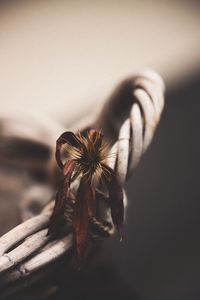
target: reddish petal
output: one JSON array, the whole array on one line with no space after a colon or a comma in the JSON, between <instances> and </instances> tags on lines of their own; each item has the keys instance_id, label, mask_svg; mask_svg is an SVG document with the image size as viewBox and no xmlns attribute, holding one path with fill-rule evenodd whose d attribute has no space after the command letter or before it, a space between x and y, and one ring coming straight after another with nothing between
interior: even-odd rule
<instances>
[{"instance_id":1,"label":"reddish petal","mask_svg":"<svg viewBox=\"0 0 200 300\"><path fill-rule=\"evenodd\" d=\"M63 144L69 144L73 146L74 147L79 148L80 144L79 145L79 141L74 133L70 132L65 132L57 139L56 144L56 151L55 156L58 166L62 169L64 165L63 164L61 157L61 149Z\"/></svg>"},{"instance_id":2,"label":"reddish petal","mask_svg":"<svg viewBox=\"0 0 200 300\"><path fill-rule=\"evenodd\" d=\"M97 148L100 148L102 144L103 136L103 134L101 132L94 129L90 129L88 133L88 136L90 139L94 144Z\"/></svg>"},{"instance_id":3,"label":"reddish petal","mask_svg":"<svg viewBox=\"0 0 200 300\"><path fill-rule=\"evenodd\" d=\"M78 261L80 261L83 253L87 242L89 225L92 219L95 214L95 199L94 190L91 185L91 181L87 180L87 181L82 178L77 194L77 196L74 213L73 218L73 225L76 248L77 257Z\"/></svg>"},{"instance_id":4,"label":"reddish petal","mask_svg":"<svg viewBox=\"0 0 200 300\"><path fill-rule=\"evenodd\" d=\"M121 186L114 171L109 167L104 165L104 168L107 170L108 176L106 176L106 183L108 190L111 209L111 214L113 222L113 223L116 227L120 235L120 238L122 238L122 234L124 214L123 194L123 191Z\"/></svg>"},{"instance_id":5,"label":"reddish petal","mask_svg":"<svg viewBox=\"0 0 200 300\"><path fill-rule=\"evenodd\" d=\"M55 205L54 208L50 221L49 227L48 234L53 232L59 225L63 218L65 206L65 202L68 196L69 186L70 188L71 177L75 167L75 162L72 160L70 160L66 162L66 163L63 170L64 175L63 179L62 184L56 195Z\"/></svg>"}]
</instances>

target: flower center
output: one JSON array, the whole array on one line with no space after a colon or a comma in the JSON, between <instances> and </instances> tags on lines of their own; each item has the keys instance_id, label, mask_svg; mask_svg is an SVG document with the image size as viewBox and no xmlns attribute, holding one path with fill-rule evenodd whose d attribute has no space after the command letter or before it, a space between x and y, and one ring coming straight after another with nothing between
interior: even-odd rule
<instances>
[{"instance_id":1,"label":"flower center","mask_svg":"<svg viewBox=\"0 0 200 300\"><path fill-rule=\"evenodd\" d=\"M100 167L101 162L102 160L99 151L84 151L80 157L80 158L77 159L77 161L82 171L83 175L86 174L94 175L94 174Z\"/></svg>"}]
</instances>

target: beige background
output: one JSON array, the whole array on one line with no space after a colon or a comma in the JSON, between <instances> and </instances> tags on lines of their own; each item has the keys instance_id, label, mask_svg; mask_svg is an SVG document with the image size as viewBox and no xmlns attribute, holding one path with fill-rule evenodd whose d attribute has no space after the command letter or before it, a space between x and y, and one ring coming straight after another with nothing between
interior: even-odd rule
<instances>
[{"instance_id":1,"label":"beige background","mask_svg":"<svg viewBox=\"0 0 200 300\"><path fill-rule=\"evenodd\" d=\"M113 1L109 0L97 1L7 1L1 2L0 9L0 100L1 110L10 110L41 111L58 118L62 118L67 124L88 112L98 101L102 101L116 82L122 78L132 73L134 69L146 67L158 70L169 85L175 84L199 69L200 65L200 17L198 5L191 1Z\"/></svg>"}]
</instances>

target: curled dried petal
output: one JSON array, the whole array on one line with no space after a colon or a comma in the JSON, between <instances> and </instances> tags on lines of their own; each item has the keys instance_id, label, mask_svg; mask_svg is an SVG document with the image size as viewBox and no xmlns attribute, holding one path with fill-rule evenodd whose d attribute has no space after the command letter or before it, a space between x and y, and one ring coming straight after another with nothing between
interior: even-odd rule
<instances>
[{"instance_id":1,"label":"curled dried petal","mask_svg":"<svg viewBox=\"0 0 200 300\"><path fill-rule=\"evenodd\" d=\"M64 144L68 144L76 148L79 148L80 145L78 140L75 134L71 132L67 131L68 132L65 132L57 139L56 144L56 151L55 156L58 166L62 169L64 165L63 164L61 157L61 149Z\"/></svg>"},{"instance_id":2,"label":"curled dried petal","mask_svg":"<svg viewBox=\"0 0 200 300\"><path fill-rule=\"evenodd\" d=\"M90 129L88 133L88 136L90 140L91 140L95 147L100 148L102 145L103 138L103 134L101 132L94 129Z\"/></svg>"},{"instance_id":3,"label":"curled dried petal","mask_svg":"<svg viewBox=\"0 0 200 300\"><path fill-rule=\"evenodd\" d=\"M75 168L75 162L72 160L70 160L66 162L66 163L63 170L64 175L61 186L56 195L55 205L54 208L50 221L48 233L49 234L56 230L63 218L65 207L65 202L68 196L69 189L71 181L72 174Z\"/></svg>"},{"instance_id":4,"label":"curled dried petal","mask_svg":"<svg viewBox=\"0 0 200 300\"><path fill-rule=\"evenodd\" d=\"M108 190L111 210L111 214L113 222L113 223L116 227L119 233L121 239L122 237L124 213L123 193L122 187L121 186L114 171L109 167L105 165L104 164L104 168L108 171L107 173L106 180L105 180Z\"/></svg>"},{"instance_id":5,"label":"curled dried petal","mask_svg":"<svg viewBox=\"0 0 200 300\"><path fill-rule=\"evenodd\" d=\"M73 225L74 235L76 247L77 260L80 261L86 246L88 235L88 231L90 223L95 214L95 197L94 190L91 185L91 181L90 180L86 180L82 178L80 184L77 194L77 196L74 213L73 216Z\"/></svg>"}]
</instances>

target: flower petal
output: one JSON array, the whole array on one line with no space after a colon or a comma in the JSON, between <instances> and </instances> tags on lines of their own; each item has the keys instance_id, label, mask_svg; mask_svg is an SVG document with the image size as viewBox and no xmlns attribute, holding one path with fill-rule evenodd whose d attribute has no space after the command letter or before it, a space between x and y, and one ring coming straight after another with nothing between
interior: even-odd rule
<instances>
[{"instance_id":1,"label":"flower petal","mask_svg":"<svg viewBox=\"0 0 200 300\"><path fill-rule=\"evenodd\" d=\"M63 164L61 157L61 149L63 144L69 144L76 148L80 148L78 147L80 146L79 141L74 133L68 131L66 132L65 132L57 139L56 144L56 151L55 156L58 166L62 169L64 165Z\"/></svg>"},{"instance_id":2,"label":"flower petal","mask_svg":"<svg viewBox=\"0 0 200 300\"><path fill-rule=\"evenodd\" d=\"M75 162L72 160L70 160L66 162L66 163L63 170L64 175L61 186L56 195L55 205L54 208L50 221L48 233L49 234L56 230L59 225L63 220L63 218L65 207L65 202L68 196L68 193L71 181L71 177L75 167Z\"/></svg>"},{"instance_id":3,"label":"flower petal","mask_svg":"<svg viewBox=\"0 0 200 300\"><path fill-rule=\"evenodd\" d=\"M122 234L124 218L124 210L123 195L123 191L121 186L117 178L115 171L109 167L105 165L103 165L104 169L108 170L107 171L107 176L105 176L106 180L105 180L108 190L111 210L111 214L113 222L113 223L116 227L119 233L120 237L120 239L122 238Z\"/></svg>"},{"instance_id":4,"label":"flower petal","mask_svg":"<svg viewBox=\"0 0 200 300\"><path fill-rule=\"evenodd\" d=\"M103 134L101 132L94 129L90 129L88 133L88 136L90 140L91 140L95 147L100 148L102 144L103 138Z\"/></svg>"},{"instance_id":5,"label":"flower petal","mask_svg":"<svg viewBox=\"0 0 200 300\"><path fill-rule=\"evenodd\" d=\"M80 184L77 194L77 196L74 213L73 218L73 223L74 235L76 247L77 260L80 262L81 258L86 246L88 235L88 231L90 223L92 219L95 214L95 195L94 190L91 185L91 181L90 180L86 180L82 178Z\"/></svg>"}]
</instances>

